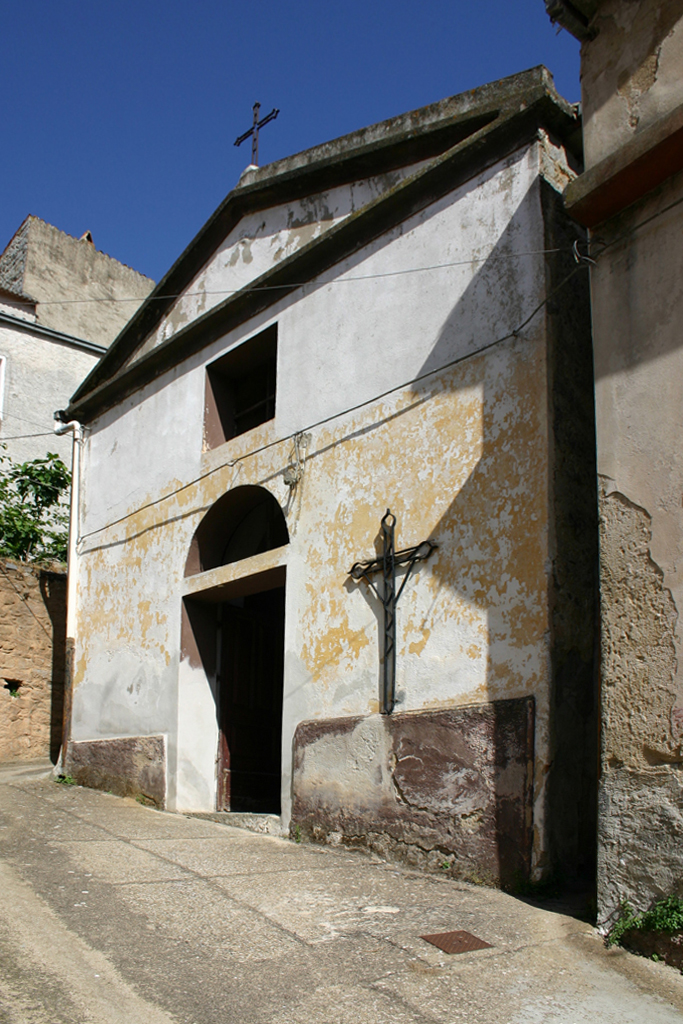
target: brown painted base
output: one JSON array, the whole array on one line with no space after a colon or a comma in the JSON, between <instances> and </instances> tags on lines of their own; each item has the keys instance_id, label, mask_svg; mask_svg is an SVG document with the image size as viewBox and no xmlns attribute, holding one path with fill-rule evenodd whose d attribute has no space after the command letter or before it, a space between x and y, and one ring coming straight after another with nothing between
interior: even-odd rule
<instances>
[{"instance_id":1,"label":"brown painted base","mask_svg":"<svg viewBox=\"0 0 683 1024\"><path fill-rule=\"evenodd\" d=\"M296 730L294 745L292 833L295 838L369 848L390 859L399 859L415 866L447 871L456 876L490 884L513 886L529 878L532 841L532 790L534 719L533 697L448 710L303 722Z\"/></svg>"},{"instance_id":2,"label":"brown painted base","mask_svg":"<svg viewBox=\"0 0 683 1024\"><path fill-rule=\"evenodd\" d=\"M147 804L161 808L165 807L166 779L165 741L163 736L144 736L69 743L64 773L73 777L77 784L110 792L116 795L133 797Z\"/></svg>"}]
</instances>

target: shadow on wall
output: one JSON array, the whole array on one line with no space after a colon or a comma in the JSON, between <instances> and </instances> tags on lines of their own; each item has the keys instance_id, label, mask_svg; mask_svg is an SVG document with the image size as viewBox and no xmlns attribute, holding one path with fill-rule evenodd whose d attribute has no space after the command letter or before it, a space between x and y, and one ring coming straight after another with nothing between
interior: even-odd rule
<instances>
[{"instance_id":1,"label":"shadow on wall","mask_svg":"<svg viewBox=\"0 0 683 1024\"><path fill-rule=\"evenodd\" d=\"M517 339L511 336L538 301L575 267L559 195L544 185L530 189L487 260L480 266L444 324L421 374L461 357L464 362L414 386L413 408L441 391L477 394L477 431L462 430L461 451L469 450L471 471L429 535L440 545L430 561L430 572L440 585L429 615L451 615L453 650L460 644L460 665L469 657L461 639L479 630L478 660L485 658L483 686L471 686L482 744L469 768L476 774L478 763L491 784L479 787L481 807L459 801L457 776L470 770L444 749L441 754L444 793L450 793L446 814L458 819L449 831L454 845L445 852L458 858L480 821L496 822L489 832L495 850L489 874L510 886L513 873L529 873L532 809L528 772L516 769L512 788L507 765L533 764L526 729L509 729L496 710L514 699L536 696L537 736L549 736L545 806L550 848L543 870L571 876L594 874L597 738L593 653L597 526L596 522L592 366L586 276L574 277L570 294L557 294ZM371 716L372 741L392 780L386 791L393 812L400 811L412 842L424 848L426 832L415 825L435 780L414 773L414 808L395 774L407 739L400 733L401 723L414 715L396 716L390 724ZM183 657L204 669L216 701L216 607L194 598L183 602ZM343 832L347 792L328 771L335 784L326 805L330 830ZM543 215L546 248L564 250L552 257L513 256L528 249ZM416 518L403 490L389 500L400 524ZM474 353L506 335L510 337L485 353ZM399 536L398 547L427 538ZM547 671L548 629L551 635L551 679ZM435 459L451 458L457 472L454 452L436 452ZM460 595L459 610L453 615L452 594ZM295 770L294 804L301 795ZM433 854L443 849L435 831ZM295 762L304 752L295 740ZM317 821L325 810L317 799ZM446 476L437 464L434 479ZM347 736L348 719L338 737ZM372 784L364 789L371 803Z\"/></svg>"},{"instance_id":2,"label":"shadow on wall","mask_svg":"<svg viewBox=\"0 0 683 1024\"><path fill-rule=\"evenodd\" d=\"M42 597L51 622L52 630L51 698L50 717L50 748L49 755L53 764L57 763L63 734L64 697L66 657L66 574L41 570L39 584Z\"/></svg>"},{"instance_id":3,"label":"shadow on wall","mask_svg":"<svg viewBox=\"0 0 683 1024\"><path fill-rule=\"evenodd\" d=\"M593 383L587 274L581 273L555 295L523 332L414 387L415 405L426 401L440 389L481 395L479 454L470 473L429 535L440 546L429 561L430 572L442 585L433 600L430 617L451 615L453 648L460 646L460 664L466 666L468 645L485 647L485 699L494 703L535 693L537 738L548 735L547 769L536 773L536 782L545 781L544 808L549 848L541 868L571 883L594 884L597 807L597 712L595 658L597 535ZM447 319L420 375L513 333L545 294L550 294L576 266L570 248L580 229L567 225L560 195L544 183L528 192L486 262L479 269ZM501 763L494 795L500 881L511 884L507 865L519 864L519 855L510 856L511 822L532 813L523 784L512 795ZM529 227L543 215L546 248L563 250L545 257L545 269L539 268L540 257L515 258L513 254L528 247ZM415 517L400 490L389 502L400 523ZM523 752L496 750L497 727L489 727L489 756L494 764ZM456 592L461 599L457 614L439 602ZM551 637L551 674L548 679L546 657L548 629ZM398 547L428 539L402 535ZM529 830L518 838L524 847ZM553 566L548 581L548 556Z\"/></svg>"},{"instance_id":4,"label":"shadow on wall","mask_svg":"<svg viewBox=\"0 0 683 1024\"><path fill-rule=\"evenodd\" d=\"M567 222L560 195L543 181L540 194L530 191L494 250L449 317L421 373L452 360L455 338L486 344L490 339L472 334L487 322L504 325L498 337L522 324L537 301L532 279L533 261L509 259L523 226L539 214L529 206L540 201L544 222L545 248L562 250L545 256L545 288L550 300L517 340L509 339L484 357L472 357L456 386L478 382L483 389L483 443L480 460L431 534L442 545L434 557L433 571L469 603L486 612L488 628L486 687L490 701L531 692L541 694L535 712L544 714L545 665L533 652L543 650L548 626L551 638L551 674L547 712L550 750L545 806L549 848L545 871L571 882L595 882L598 742L595 649L597 565L597 512L594 409L588 274L577 274L565 288L555 291L575 267L570 247L581 231ZM506 842L506 801L498 793L499 842ZM546 597L546 542L553 565ZM501 865L508 859L500 848Z\"/></svg>"},{"instance_id":5,"label":"shadow on wall","mask_svg":"<svg viewBox=\"0 0 683 1024\"><path fill-rule=\"evenodd\" d=\"M683 207L679 206L639 230L599 258L593 273L595 327L596 331L595 374L598 381L665 357L681 348L680 314L683 273L683 249L679 242L683 228ZM679 172L620 218L600 228L606 242L629 231L629 222L637 223L656 210L680 199L683 187L683 172Z\"/></svg>"}]
</instances>

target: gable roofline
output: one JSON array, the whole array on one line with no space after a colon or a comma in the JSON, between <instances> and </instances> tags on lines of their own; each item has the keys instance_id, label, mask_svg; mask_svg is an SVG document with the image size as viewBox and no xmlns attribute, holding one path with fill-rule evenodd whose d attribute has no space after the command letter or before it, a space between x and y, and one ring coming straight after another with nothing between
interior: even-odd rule
<instances>
[{"instance_id":1,"label":"gable roofline","mask_svg":"<svg viewBox=\"0 0 683 1024\"><path fill-rule=\"evenodd\" d=\"M576 110L556 93L549 72L541 66L427 107L423 125L418 110L249 173L212 216L75 393L64 415L87 422L143 386L161 373L201 349L395 226L531 140L540 126L548 128L578 154L580 150L580 128ZM367 175L430 157L430 163L330 229L129 365L125 364L230 231L246 213L357 178L360 166L367 166ZM435 134L439 147L434 155Z\"/></svg>"},{"instance_id":2,"label":"gable roofline","mask_svg":"<svg viewBox=\"0 0 683 1024\"><path fill-rule=\"evenodd\" d=\"M84 339L58 331L34 321L26 320L0 311L0 324L8 326L32 336L43 337L70 347L82 350L100 356L107 351L106 347Z\"/></svg>"},{"instance_id":3,"label":"gable roofline","mask_svg":"<svg viewBox=\"0 0 683 1024\"><path fill-rule=\"evenodd\" d=\"M9 286L0 284L0 302L4 299L27 308L34 307L29 311L34 312L37 304L37 300Z\"/></svg>"}]
</instances>

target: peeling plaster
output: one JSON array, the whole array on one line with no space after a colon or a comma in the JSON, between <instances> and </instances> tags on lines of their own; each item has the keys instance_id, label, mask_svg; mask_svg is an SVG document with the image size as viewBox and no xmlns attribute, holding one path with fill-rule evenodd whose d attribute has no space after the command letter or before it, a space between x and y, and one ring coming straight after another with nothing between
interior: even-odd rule
<instances>
[{"instance_id":1,"label":"peeling plaster","mask_svg":"<svg viewBox=\"0 0 683 1024\"><path fill-rule=\"evenodd\" d=\"M291 539L287 559L282 817L288 822L293 735L302 719L373 714L378 706L380 627L376 601L346 575L354 560L373 556L381 516L389 505L397 518L399 547L432 537L440 547L409 581L399 609L398 685L402 712L534 696L536 709L534 801L535 863L544 858L544 789L549 760L549 445L546 338L542 316L522 333L483 353L478 350L505 336L536 306L546 284L543 260L526 254L544 248L539 176L550 151L535 142L346 260L303 294L294 295L151 384L94 423L84 450L85 488L79 561L79 613L74 705L78 738L168 731L169 756L177 759L177 771L169 783L169 807L212 811L215 798L216 713L210 677L187 661L179 662L182 573L192 535L209 506L237 482L267 487L285 510ZM278 390L274 420L209 452L201 451L205 364L276 319L278 323ZM254 215L251 227L243 222L200 275L206 291L247 281L274 259L273 237L322 229L381 186L358 182L349 192ZM291 461L293 432L311 428L303 477L293 497L281 474ZM355 278L450 262L458 264L437 272L358 282ZM456 358L461 362L414 385L405 383ZM189 301L178 304L178 315L193 318L200 308Z\"/></svg>"},{"instance_id":2,"label":"peeling plaster","mask_svg":"<svg viewBox=\"0 0 683 1024\"><path fill-rule=\"evenodd\" d=\"M603 692L603 757L607 765L641 768L672 762L683 763L683 747L680 727L682 695L676 684L677 665L675 639L678 613L670 591L664 586L664 573L651 557L651 516L617 491L608 492L604 480L601 490L601 577Z\"/></svg>"},{"instance_id":3,"label":"peeling plaster","mask_svg":"<svg viewBox=\"0 0 683 1024\"><path fill-rule=\"evenodd\" d=\"M683 56L683 22L679 0L650 0L646 3L625 3L621 0L602 0L595 22L599 34L583 48L581 68L586 166L591 167L626 143L633 134L649 126L683 102L683 82L679 73Z\"/></svg>"},{"instance_id":4,"label":"peeling plaster","mask_svg":"<svg viewBox=\"0 0 683 1024\"><path fill-rule=\"evenodd\" d=\"M225 278L226 271L230 272L229 290L237 290L326 231L424 166L428 161L423 161L362 181L352 182L323 193L304 197L285 205L257 211L242 218L194 280L189 284L171 310L132 358L131 363L171 336L182 326L209 310L227 297Z\"/></svg>"}]
</instances>

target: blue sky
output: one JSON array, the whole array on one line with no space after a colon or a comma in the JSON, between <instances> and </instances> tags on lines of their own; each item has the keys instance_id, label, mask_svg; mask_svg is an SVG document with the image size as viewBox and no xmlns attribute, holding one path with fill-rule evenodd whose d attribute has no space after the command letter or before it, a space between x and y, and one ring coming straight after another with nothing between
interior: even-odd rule
<instances>
[{"instance_id":1,"label":"blue sky","mask_svg":"<svg viewBox=\"0 0 683 1024\"><path fill-rule=\"evenodd\" d=\"M552 71L559 91L572 102L579 99L579 45L567 32L556 33L545 13L543 0L421 0L347 0L343 3L206 0L89 0L0 0L3 158L0 162L0 251L29 212L75 236L89 229L98 248L158 280L235 183L250 157L249 143L235 149L234 138L250 126L254 100L262 102L262 115L277 105L281 116L262 131L260 157L263 164L372 123L541 63Z\"/></svg>"}]
</instances>

